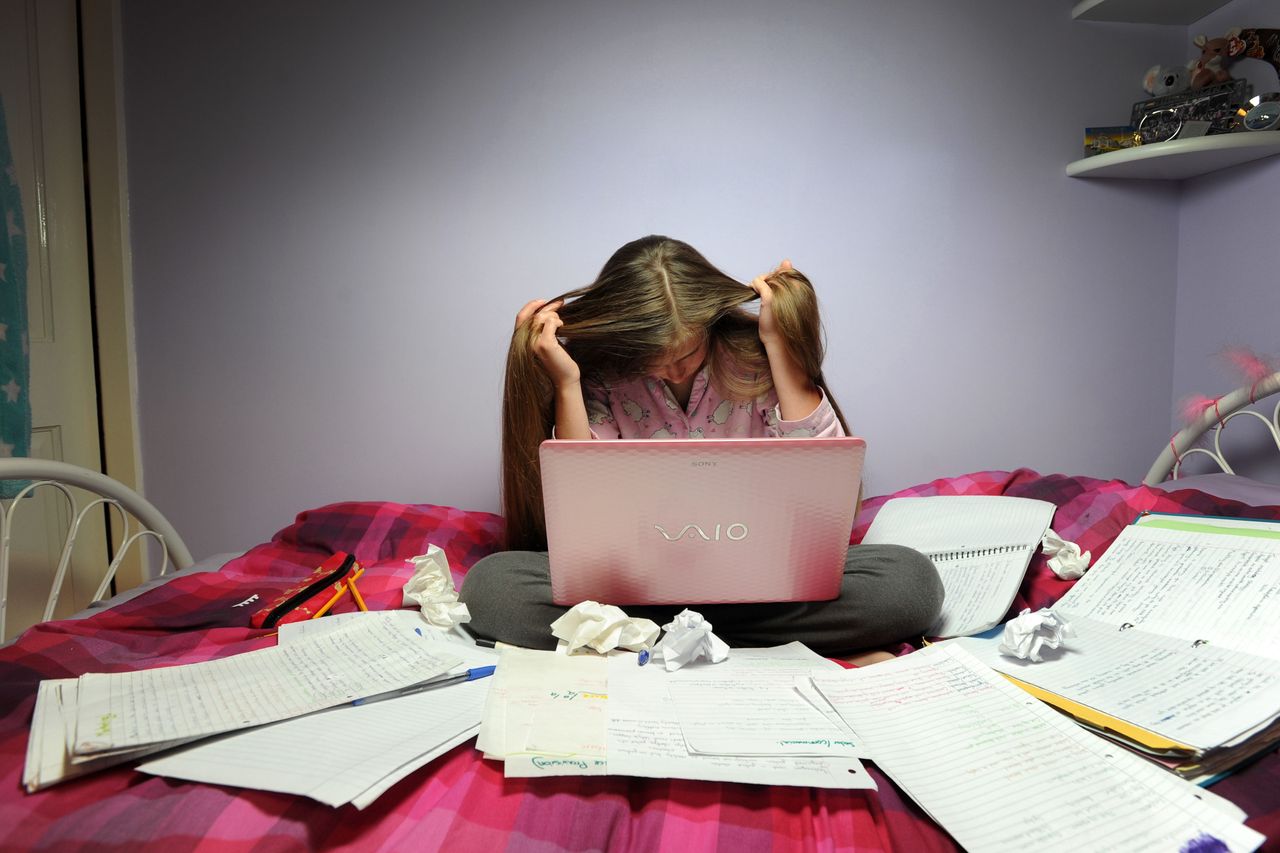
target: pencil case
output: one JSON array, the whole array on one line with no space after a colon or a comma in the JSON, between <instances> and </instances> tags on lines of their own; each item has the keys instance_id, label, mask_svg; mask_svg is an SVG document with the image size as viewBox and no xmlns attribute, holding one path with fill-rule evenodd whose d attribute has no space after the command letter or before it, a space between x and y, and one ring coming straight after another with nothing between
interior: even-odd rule
<instances>
[{"instance_id":1,"label":"pencil case","mask_svg":"<svg viewBox=\"0 0 1280 853\"><path fill-rule=\"evenodd\" d=\"M281 624L310 619L333 595L341 590L344 580L356 566L354 555L343 552L336 552L307 577L252 615L250 622L253 628L274 628Z\"/></svg>"}]
</instances>

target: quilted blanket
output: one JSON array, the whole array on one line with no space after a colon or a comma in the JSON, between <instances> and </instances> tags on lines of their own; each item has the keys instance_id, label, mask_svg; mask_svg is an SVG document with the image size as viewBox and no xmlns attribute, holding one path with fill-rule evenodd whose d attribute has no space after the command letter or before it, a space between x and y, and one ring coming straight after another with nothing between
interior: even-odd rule
<instances>
[{"instance_id":1,"label":"quilted blanket","mask_svg":"<svg viewBox=\"0 0 1280 853\"><path fill-rule=\"evenodd\" d=\"M180 576L153 591L86 620L47 623L29 630L0 654L0 849L193 850L661 850L665 849L911 851L956 850L952 839L870 764L880 791L843 791L616 777L503 779L501 765L486 761L469 744L458 747L392 788L364 811L330 808L304 798L150 777L122 766L27 795L20 781L37 686L42 679L204 660L261 648L274 642L268 632L249 628L250 614L337 550L352 551L367 569L360 586L371 609L397 608L409 569L403 561L434 544L444 549L457 576L498 546L502 521L494 515L437 506L363 502L335 504L301 513L293 524L215 573ZM1053 528L1097 557L1141 510L1280 519L1280 506L1254 507L1189 490L1167 492L1118 482L1021 470L948 478L866 501L852 540L859 541L880 506L894 495L1005 494L1048 500L1058 506ZM1280 837L1280 754L1272 753L1220 781L1212 789L1241 806L1272 847ZM1071 584L1054 577L1039 554L1032 563L1013 610L1051 605Z\"/></svg>"}]
</instances>

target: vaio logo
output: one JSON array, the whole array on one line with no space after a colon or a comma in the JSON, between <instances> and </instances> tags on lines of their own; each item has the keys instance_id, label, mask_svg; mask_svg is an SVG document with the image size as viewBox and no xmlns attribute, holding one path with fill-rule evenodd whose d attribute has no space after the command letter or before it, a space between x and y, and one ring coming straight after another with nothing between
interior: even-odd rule
<instances>
[{"instance_id":1,"label":"vaio logo","mask_svg":"<svg viewBox=\"0 0 1280 853\"><path fill-rule=\"evenodd\" d=\"M657 524L653 525L667 541L675 542L685 538L692 539L700 538L705 541L719 541L723 539L731 541L742 541L748 536L748 529L746 525L741 523L733 523L726 526L719 524L715 525L713 533L709 535L702 527L694 524L687 524L673 537L662 525Z\"/></svg>"}]
</instances>

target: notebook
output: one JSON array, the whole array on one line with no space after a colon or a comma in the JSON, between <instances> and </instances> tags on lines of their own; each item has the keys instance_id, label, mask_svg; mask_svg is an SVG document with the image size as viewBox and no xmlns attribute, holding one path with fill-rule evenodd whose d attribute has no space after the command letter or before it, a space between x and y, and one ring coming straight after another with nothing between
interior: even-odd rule
<instances>
[{"instance_id":1,"label":"notebook","mask_svg":"<svg viewBox=\"0 0 1280 853\"><path fill-rule=\"evenodd\" d=\"M940 496L894 498L884 504L864 536L863 544L889 543L912 547L932 558L945 588L944 606L937 622L927 631L930 637L954 637L978 633L994 626L1003 618L1012 603L1031 560L1051 522L1056 506L1046 501L1018 497L986 495L965 496L946 495Z\"/></svg>"},{"instance_id":2,"label":"notebook","mask_svg":"<svg viewBox=\"0 0 1280 853\"><path fill-rule=\"evenodd\" d=\"M1145 512L1119 535L1094 565L1052 608L1072 626L1075 634L1043 661L1033 664L997 653L998 639L965 641L967 649L1025 689L1120 742L1155 758L1179 775L1199 780L1234 766L1280 741L1280 542L1280 522Z\"/></svg>"},{"instance_id":3,"label":"notebook","mask_svg":"<svg viewBox=\"0 0 1280 853\"><path fill-rule=\"evenodd\" d=\"M855 511L865 450L862 438L662 440L553 440L542 443L540 454L553 601L564 606L590 600L612 605L737 603L829 600L838 597Z\"/></svg>"},{"instance_id":4,"label":"notebook","mask_svg":"<svg viewBox=\"0 0 1280 853\"><path fill-rule=\"evenodd\" d=\"M1125 528L1090 570L1056 603L1055 609L1100 620L1122 628L1134 627L1194 643L1208 643L1255 654L1280 658L1280 522L1145 512L1132 524Z\"/></svg>"}]
</instances>

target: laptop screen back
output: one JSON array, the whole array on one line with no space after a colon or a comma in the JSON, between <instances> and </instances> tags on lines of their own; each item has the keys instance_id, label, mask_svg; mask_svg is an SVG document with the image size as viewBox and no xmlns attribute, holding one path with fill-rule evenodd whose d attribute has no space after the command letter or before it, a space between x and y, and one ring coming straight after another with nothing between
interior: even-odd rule
<instances>
[{"instance_id":1,"label":"laptop screen back","mask_svg":"<svg viewBox=\"0 0 1280 853\"><path fill-rule=\"evenodd\" d=\"M553 601L566 606L588 599L607 604L688 604L828 600L838 597L860 482L866 442L858 438L546 441L540 451Z\"/></svg>"}]
</instances>

